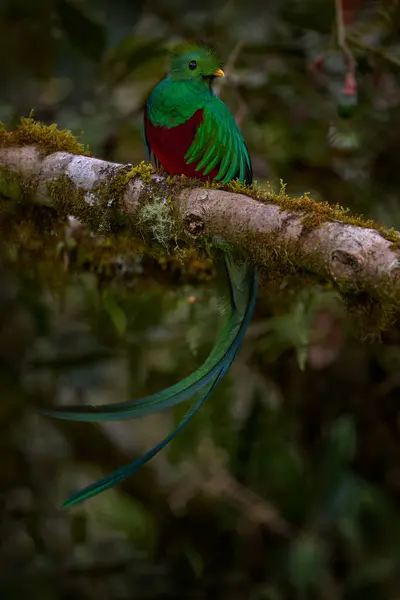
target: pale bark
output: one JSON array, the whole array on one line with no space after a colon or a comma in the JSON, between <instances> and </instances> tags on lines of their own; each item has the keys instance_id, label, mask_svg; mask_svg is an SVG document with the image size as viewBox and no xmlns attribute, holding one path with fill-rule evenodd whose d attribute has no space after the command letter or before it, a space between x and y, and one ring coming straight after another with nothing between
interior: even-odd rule
<instances>
[{"instance_id":1,"label":"pale bark","mask_svg":"<svg viewBox=\"0 0 400 600\"><path fill-rule=\"evenodd\" d=\"M127 166L87 157L60 152L45 156L33 147L0 148L0 167L19 178L21 188L33 201L58 208L58 203L50 191L52 183L67 178L72 191L80 192L78 196L71 192L71 198L63 198L63 210L80 219L93 229L92 215L101 208L103 219L95 218L96 227L102 222L102 233L107 232L107 211L116 211L122 222L128 220L135 229L143 206L157 197L158 201L168 207L172 204L171 219L173 236L195 241L197 236L221 236L227 241L242 248L254 264L283 271L289 265L292 270L305 269L316 274L325 280L336 280L347 293L363 291L381 302L398 304L400 293L400 252L396 245L386 239L376 230L335 221L328 221L310 228L303 222L307 211L285 210L272 203L266 203L247 196L208 187L169 183L166 176L156 172L151 175L151 186L148 178L139 174L126 183L119 194L110 194L108 202L104 203L103 187L109 190L115 177L127 172ZM15 201L15 191L10 195L4 176L0 181L0 193ZM141 220L140 230L152 235L152 223Z\"/></svg>"}]
</instances>

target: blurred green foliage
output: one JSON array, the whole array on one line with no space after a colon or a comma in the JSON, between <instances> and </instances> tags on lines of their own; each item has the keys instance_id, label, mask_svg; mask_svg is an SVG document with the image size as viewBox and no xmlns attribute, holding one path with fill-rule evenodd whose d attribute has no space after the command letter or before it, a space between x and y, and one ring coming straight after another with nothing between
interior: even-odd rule
<instances>
[{"instance_id":1,"label":"blurred green foliage","mask_svg":"<svg viewBox=\"0 0 400 600\"><path fill-rule=\"evenodd\" d=\"M74 264L77 243L70 224L45 270L20 252L21 241L0 245L0 361L1 493L0 598L64 599L199 598L262 600L308 599L393 600L400 595L400 489L399 390L400 342L397 322L383 334L382 343L362 344L350 337L343 307L334 293L320 287L297 294L285 313L264 286L251 328L231 373L194 421L168 449L121 486L67 512L59 509L68 494L134 457L159 440L184 409L141 420L97 426L41 419L35 410L42 405L120 401L159 390L194 370L211 347L219 318L208 265L167 263L155 264L136 252L111 258L101 270ZM253 159L255 175L260 184L286 182L289 194L308 191L315 197L343 205L400 229L400 3L395 0L343 0L348 45L357 62L355 87L349 79L349 66L337 43L335 2L320 0L221 1L141 0L0 0L0 119L9 127L34 108L37 118L73 130L97 157L134 164L145 157L141 139L142 108L146 96L165 71L165 49L183 38L198 37L215 46L228 68L220 92L241 125ZM0 231L5 231L14 208L1 206Z\"/></svg>"}]
</instances>

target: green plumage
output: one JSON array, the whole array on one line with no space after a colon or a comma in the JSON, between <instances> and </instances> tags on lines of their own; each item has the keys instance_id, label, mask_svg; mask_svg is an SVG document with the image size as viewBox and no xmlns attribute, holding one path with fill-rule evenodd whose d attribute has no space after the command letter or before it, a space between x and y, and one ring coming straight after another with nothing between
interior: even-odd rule
<instances>
[{"instance_id":1,"label":"green plumage","mask_svg":"<svg viewBox=\"0 0 400 600\"><path fill-rule=\"evenodd\" d=\"M223 75L215 54L205 47L186 45L175 52L172 57L168 76L155 87L145 107L145 141L149 155L169 173L205 179L221 180L225 183L235 178L242 182L252 183L252 171L250 158L245 143L234 119L228 108L212 91L212 82L214 77ZM253 265L237 260L229 246L219 240L213 240L220 248L216 254L219 281L225 281L225 321L215 345L207 359L194 373L169 388L142 399L101 406L72 406L67 409L59 408L42 411L47 415L65 419L85 421L103 421L120 420L142 416L171 407L196 396L195 401L175 430L141 457L72 495L63 506L70 506L89 498L117 484L133 473L165 447L196 413L208 398L227 372L238 351L253 314L257 292L257 276Z\"/></svg>"},{"instance_id":2,"label":"green plumage","mask_svg":"<svg viewBox=\"0 0 400 600\"><path fill-rule=\"evenodd\" d=\"M157 157L157 153L163 155L163 146L167 145L173 156L162 156L161 164L167 169L193 176L212 174L212 179L226 183L236 177L239 181L251 183L251 162L245 142L233 116L226 104L215 95L211 85L214 77L223 74L215 55L205 48L186 46L172 60L168 76L156 86L146 105L145 120L149 150ZM187 65L194 62L198 65L192 72ZM194 168L187 167L194 164Z\"/></svg>"},{"instance_id":3,"label":"green plumage","mask_svg":"<svg viewBox=\"0 0 400 600\"><path fill-rule=\"evenodd\" d=\"M185 156L188 165L201 159L196 170L202 170L206 176L213 169L219 164L219 170L214 180L221 180L225 183L229 181L236 175L239 181L243 182L251 166L248 152L242 136L232 115L227 106L212 92L209 100L204 106L204 117L203 124L199 126L194 140Z\"/></svg>"}]
</instances>

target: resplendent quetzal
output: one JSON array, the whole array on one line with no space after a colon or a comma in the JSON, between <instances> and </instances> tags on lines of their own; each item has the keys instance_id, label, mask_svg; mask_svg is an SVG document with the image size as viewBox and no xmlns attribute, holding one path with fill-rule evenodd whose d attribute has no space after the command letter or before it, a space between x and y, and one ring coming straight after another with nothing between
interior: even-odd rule
<instances>
[{"instance_id":1,"label":"resplendent quetzal","mask_svg":"<svg viewBox=\"0 0 400 600\"><path fill-rule=\"evenodd\" d=\"M225 75L213 51L206 47L192 44L184 44L172 53L168 75L154 88L145 106L144 117L145 141L149 156L170 174L180 174L205 180L210 179L226 183L234 179L247 184L252 184L252 167L248 151L238 127L229 109L213 92L212 85L214 78ZM235 257L227 243L215 252L218 277L226 282L225 303L230 306L225 312L224 324L214 347L204 363L193 373L174 385L148 397L125 402L98 406L76 406L43 410L45 414L64 419L87 421L107 421L135 418L168 408L197 395L197 399L175 430L143 456L74 494L63 505L70 506L112 487L130 475L167 445L195 414L227 372L238 351L253 314L257 292L257 275L253 266Z\"/></svg>"}]
</instances>

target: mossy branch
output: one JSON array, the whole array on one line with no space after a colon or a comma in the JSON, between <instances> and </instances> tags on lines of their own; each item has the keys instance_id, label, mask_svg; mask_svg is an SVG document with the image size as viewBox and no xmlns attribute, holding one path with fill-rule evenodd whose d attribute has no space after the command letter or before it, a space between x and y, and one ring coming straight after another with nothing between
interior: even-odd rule
<instances>
[{"instance_id":1,"label":"mossy branch","mask_svg":"<svg viewBox=\"0 0 400 600\"><path fill-rule=\"evenodd\" d=\"M269 274L278 277L295 272L312 273L348 294L363 293L387 306L398 306L400 298L400 234L359 218L349 216L346 210L314 201L306 195L300 198L291 198L282 190L279 194L233 183L227 186L207 185L182 177L171 178L143 163L136 167L107 162L80 153L82 146L73 147L67 133L52 130L53 137L49 143L49 154L30 131L27 141L11 133L0 134L0 195L12 201L27 200L53 207L61 216L73 215L95 233L107 234L128 226L133 234L138 234L150 244L154 241L171 249L180 239L192 246L204 244L204 239L217 235L245 251L248 260L267 269ZM67 136L65 144L61 135Z\"/></svg>"}]
</instances>

